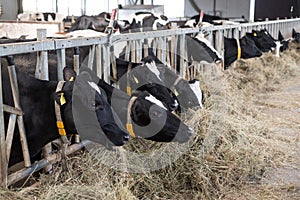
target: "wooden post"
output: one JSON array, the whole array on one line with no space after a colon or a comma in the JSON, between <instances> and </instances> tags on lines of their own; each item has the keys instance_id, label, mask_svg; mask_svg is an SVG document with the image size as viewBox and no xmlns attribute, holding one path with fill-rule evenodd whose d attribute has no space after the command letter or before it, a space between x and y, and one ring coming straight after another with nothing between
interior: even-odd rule
<instances>
[{"instance_id":1,"label":"wooden post","mask_svg":"<svg viewBox=\"0 0 300 200\"><path fill-rule=\"evenodd\" d=\"M7 186L7 165L8 167L6 152L5 132L4 119L3 106L2 87L2 78L1 61L0 63L0 163L0 182L1 186Z\"/></svg>"},{"instance_id":2,"label":"wooden post","mask_svg":"<svg viewBox=\"0 0 300 200\"><path fill-rule=\"evenodd\" d=\"M10 81L12 92L14 104L17 109L21 110L21 107L19 93L17 78L16 72L15 70L15 66L14 66L12 57L7 59L9 64L8 69ZM25 129L25 127L22 114L21 115L17 117L18 129L19 127L20 140L22 148L24 160L25 167L29 167L31 165L30 158L27 141Z\"/></svg>"}]
</instances>

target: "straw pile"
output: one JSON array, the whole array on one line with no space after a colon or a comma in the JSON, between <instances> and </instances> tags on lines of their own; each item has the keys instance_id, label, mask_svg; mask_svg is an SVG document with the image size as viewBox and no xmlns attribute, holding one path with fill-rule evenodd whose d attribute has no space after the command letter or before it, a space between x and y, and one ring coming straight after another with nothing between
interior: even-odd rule
<instances>
[{"instance_id":1,"label":"straw pile","mask_svg":"<svg viewBox=\"0 0 300 200\"><path fill-rule=\"evenodd\" d=\"M166 167L151 172L138 165L128 167L138 168L141 173L128 173L113 169L103 164L102 160L89 153L77 154L68 158L68 172L62 172L59 164L55 165L52 175L41 175L38 179L38 186L0 191L0 199L106 199L232 199L255 192L254 186L259 185L266 169L282 162L280 158L284 157L284 152L277 148L270 133L268 124L260 121L260 113L255 106L256 94L276 90L277 85L289 78L300 74L298 69L300 61L299 51L294 45L291 50L282 54L280 59L271 54L266 54L259 58L238 61L236 65L219 76L203 76L199 77L202 81L202 89L206 92L205 109L196 111L189 111L182 118L198 132L193 139L187 151L182 154L178 149L179 158ZM166 144L147 142L151 151L159 150L164 151ZM136 153L138 147L143 151L142 146L135 144L132 140L125 149ZM275 192L271 189L265 189L262 197L269 197ZM165 154L162 160L169 160L168 154ZM245 188L248 188L247 193L243 193Z\"/></svg>"}]
</instances>

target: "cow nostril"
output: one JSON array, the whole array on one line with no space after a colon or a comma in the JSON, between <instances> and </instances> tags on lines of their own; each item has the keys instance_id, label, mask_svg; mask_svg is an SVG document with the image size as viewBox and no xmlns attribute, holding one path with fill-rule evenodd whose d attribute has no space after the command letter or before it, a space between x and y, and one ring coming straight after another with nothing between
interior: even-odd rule
<instances>
[{"instance_id":1,"label":"cow nostril","mask_svg":"<svg viewBox=\"0 0 300 200\"><path fill-rule=\"evenodd\" d=\"M189 127L188 132L188 136L191 137L195 135L195 132L193 128Z\"/></svg>"},{"instance_id":2,"label":"cow nostril","mask_svg":"<svg viewBox=\"0 0 300 200\"><path fill-rule=\"evenodd\" d=\"M127 135L123 137L123 141L126 141L126 143L129 139L130 137L131 136Z\"/></svg>"}]
</instances>

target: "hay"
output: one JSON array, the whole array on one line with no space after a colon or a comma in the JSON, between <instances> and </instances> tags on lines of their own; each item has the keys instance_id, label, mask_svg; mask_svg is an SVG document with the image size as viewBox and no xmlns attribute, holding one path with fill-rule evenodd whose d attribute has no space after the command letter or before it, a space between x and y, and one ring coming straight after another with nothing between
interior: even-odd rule
<instances>
[{"instance_id":1,"label":"hay","mask_svg":"<svg viewBox=\"0 0 300 200\"><path fill-rule=\"evenodd\" d=\"M142 165L128 165L123 167L132 168L138 168L141 173L130 173L110 168L90 153L78 154L73 156L68 159L69 172L62 172L59 164L54 165L53 175L41 175L38 187L29 189L19 188L0 191L0 198L19 199L147 199L216 199L220 198L231 199L242 197L246 199L257 198L270 199L278 197L275 190L267 187L258 189L254 189L260 182L265 173L266 169L286 161L285 153L286 149L277 148L281 145L271 134L269 125L261 121L261 116L260 112L253 102L258 101L257 94L276 90L277 86L289 78L300 74L299 69L300 57L296 47L281 55L279 59L271 54L266 54L259 58L238 61L235 68L230 69L220 76L204 76L198 77L203 81L202 88L205 93L205 110L190 111L181 117L198 132L191 142L188 150L179 156L175 161L163 168L150 172ZM163 151L167 149L167 144L147 142L151 150L146 150L134 140L123 148L128 151L143 153L147 151L151 152L157 150ZM163 161L170 159L167 154L162 154ZM131 160L143 162L140 158L136 157ZM260 194L255 194L258 190Z\"/></svg>"}]
</instances>

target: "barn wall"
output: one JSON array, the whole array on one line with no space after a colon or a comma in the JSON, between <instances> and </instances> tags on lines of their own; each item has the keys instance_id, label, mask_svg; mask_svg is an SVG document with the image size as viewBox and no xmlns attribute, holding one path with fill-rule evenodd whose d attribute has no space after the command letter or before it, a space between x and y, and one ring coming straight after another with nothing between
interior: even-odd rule
<instances>
[{"instance_id":1,"label":"barn wall","mask_svg":"<svg viewBox=\"0 0 300 200\"><path fill-rule=\"evenodd\" d=\"M217 15L219 15L223 17L231 17L236 18L234 17L239 17L239 18L243 16L247 19L249 20L249 14L250 0L216 0L216 7ZM213 10L214 0L194 0L200 9L202 9L208 14L213 14ZM185 13L184 11L185 16L189 17L199 13L192 7L192 5L189 0L186 0L185 3Z\"/></svg>"},{"instance_id":2,"label":"barn wall","mask_svg":"<svg viewBox=\"0 0 300 200\"><path fill-rule=\"evenodd\" d=\"M2 15L0 15L0 20L16 20L16 18L18 11L17 0L4 0L0 1L1 3L2 1Z\"/></svg>"},{"instance_id":3,"label":"barn wall","mask_svg":"<svg viewBox=\"0 0 300 200\"><path fill-rule=\"evenodd\" d=\"M299 6L300 1L298 0L256 0L255 9L255 18L258 19L263 19L267 18L272 19L276 19L277 17L282 18L288 17L288 19L291 15L290 10L292 5L293 7L293 14L292 12L293 17L299 16Z\"/></svg>"}]
</instances>

